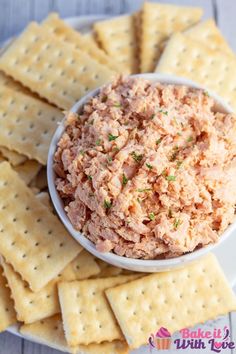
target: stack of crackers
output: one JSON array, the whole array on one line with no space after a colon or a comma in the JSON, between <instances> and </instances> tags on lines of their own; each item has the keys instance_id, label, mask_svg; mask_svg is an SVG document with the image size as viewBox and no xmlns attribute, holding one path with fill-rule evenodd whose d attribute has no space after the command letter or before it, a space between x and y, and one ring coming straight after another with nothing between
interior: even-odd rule
<instances>
[{"instance_id":1,"label":"stack of crackers","mask_svg":"<svg viewBox=\"0 0 236 354\"><path fill-rule=\"evenodd\" d=\"M141 10L133 15L126 15L95 23L91 33L81 34L70 27L56 14L51 14L40 24L32 23L6 48L2 49L0 59L0 243L0 331L4 331L9 325L18 324L20 333L26 337L66 352L104 354L128 353L130 348L137 348L147 342L149 335L160 327L166 327L172 333L186 327L201 323L236 309L236 299L215 257L211 254L194 263L173 271L149 275L131 272L104 263L88 253L72 239L56 216L48 194L46 172L47 154L52 136L58 124L63 118L62 110L67 110L87 92L112 80L116 75L143 72L162 72L188 77L217 92L236 108L236 78L233 71L236 63L235 56L212 20L199 22L202 15L202 9L145 2Z\"/></svg>"}]
</instances>

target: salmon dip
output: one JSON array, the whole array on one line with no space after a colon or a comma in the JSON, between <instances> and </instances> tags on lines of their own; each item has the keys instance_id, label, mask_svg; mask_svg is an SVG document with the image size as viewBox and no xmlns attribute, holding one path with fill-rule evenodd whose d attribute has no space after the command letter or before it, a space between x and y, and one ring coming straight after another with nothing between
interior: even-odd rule
<instances>
[{"instance_id":1,"label":"salmon dip","mask_svg":"<svg viewBox=\"0 0 236 354\"><path fill-rule=\"evenodd\" d=\"M210 244L216 243L221 235L234 220L236 199L236 117L232 114L220 113L214 100L206 91L182 86L154 83L140 78L120 77L101 89L98 94L86 103L79 114L68 113L65 120L65 130L59 141L54 158L54 168L56 175L56 187L63 201L67 215L75 229L81 232L96 245L96 249L102 252L112 252L120 256L143 259L159 259L179 256Z\"/></svg>"}]
</instances>

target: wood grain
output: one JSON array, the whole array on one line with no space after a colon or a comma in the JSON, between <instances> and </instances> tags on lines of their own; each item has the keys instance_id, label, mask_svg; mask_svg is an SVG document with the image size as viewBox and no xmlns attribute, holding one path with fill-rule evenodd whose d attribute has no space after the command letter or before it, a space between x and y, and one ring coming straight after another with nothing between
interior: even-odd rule
<instances>
[{"instance_id":1,"label":"wood grain","mask_svg":"<svg viewBox=\"0 0 236 354\"><path fill-rule=\"evenodd\" d=\"M0 0L0 42L22 31L29 21L35 20L40 21L47 16L48 12L55 11L59 12L62 17L68 17L89 14L105 14L116 15L128 12L138 11L144 0ZM235 28L236 6L236 0L160 0L161 3L168 3L191 6L200 6L204 8L204 18L208 18L217 15L218 25L236 52L236 32ZM59 354L60 352L46 347L23 340L8 333L2 333L0 336L0 354ZM205 327L206 329L213 326L221 326L230 324L228 315L213 322L209 322ZM236 314L231 314L231 329L236 342ZM139 354L150 353L145 349L143 350L137 350L132 353ZM179 353L179 351L172 350L164 353L166 354ZM192 350L191 354L200 352ZM204 354L210 353L207 349ZM225 350L224 354L231 353Z\"/></svg>"}]
</instances>

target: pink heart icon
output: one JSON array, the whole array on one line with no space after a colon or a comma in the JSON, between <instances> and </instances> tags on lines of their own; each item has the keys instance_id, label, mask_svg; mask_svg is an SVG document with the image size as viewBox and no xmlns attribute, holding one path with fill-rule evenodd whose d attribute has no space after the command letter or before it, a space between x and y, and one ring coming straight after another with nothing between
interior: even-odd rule
<instances>
[{"instance_id":1,"label":"pink heart icon","mask_svg":"<svg viewBox=\"0 0 236 354\"><path fill-rule=\"evenodd\" d=\"M222 345L223 344L219 342L215 342L214 344L215 348L219 349Z\"/></svg>"}]
</instances>

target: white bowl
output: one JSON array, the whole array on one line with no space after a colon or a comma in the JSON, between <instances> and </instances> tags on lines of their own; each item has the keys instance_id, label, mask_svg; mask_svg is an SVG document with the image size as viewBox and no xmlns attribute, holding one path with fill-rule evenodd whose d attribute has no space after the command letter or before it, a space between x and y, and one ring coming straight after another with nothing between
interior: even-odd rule
<instances>
[{"instance_id":1,"label":"white bowl","mask_svg":"<svg viewBox=\"0 0 236 354\"><path fill-rule=\"evenodd\" d=\"M95 245L80 232L74 229L64 210L64 205L55 187L55 174L53 168L53 159L57 146L59 140L64 131L64 124L62 122L57 129L52 139L48 155L47 174L49 191L55 208L62 222L72 236L88 251L97 257L115 266L135 271L146 272L153 272L166 271L176 267L179 267L200 257L212 250L226 239L236 227L236 223L234 223L228 227L217 243L202 248L187 254L174 258L159 260L149 260L135 259L119 256L111 252L103 253L96 250ZM205 88L187 79L164 74L150 73L152 74L145 74L133 75L133 77L140 77L153 82L158 82L167 84L184 85L199 89L205 89ZM71 112L77 113L91 97L95 96L99 91L101 89L96 89L85 96L72 107ZM209 94L214 98L217 104L217 110L226 113L231 113L232 109L218 96L208 90Z\"/></svg>"}]
</instances>

